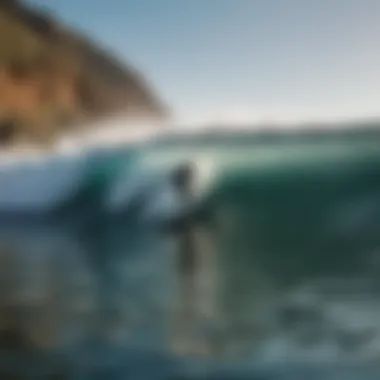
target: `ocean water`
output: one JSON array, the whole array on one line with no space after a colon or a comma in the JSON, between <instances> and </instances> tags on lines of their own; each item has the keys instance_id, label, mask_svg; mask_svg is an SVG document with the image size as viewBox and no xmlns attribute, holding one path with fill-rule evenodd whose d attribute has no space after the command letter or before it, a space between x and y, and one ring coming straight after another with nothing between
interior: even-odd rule
<instances>
[{"instance_id":1,"label":"ocean water","mask_svg":"<svg viewBox=\"0 0 380 380\"><path fill-rule=\"evenodd\" d=\"M4 211L0 221L0 276L4 317L0 322L0 334L13 323L37 349L10 349L5 346L0 364L36 376L55 371L66 371L68 378L161 379L177 378L254 379L373 379L379 377L380 334L379 229L380 217L380 154L378 150L380 135L372 131L361 134L283 135L231 134L153 139L137 146L94 150L77 157L50 159L34 166L19 164L2 171L4 187L0 191L0 202ZM182 163L191 163L196 174L192 206L208 217L194 221L193 227L198 253L196 284L192 294L181 293L185 279L178 274L177 261L180 248L177 235L161 227L188 208L177 196L169 181L172 171ZM19 190L27 183L34 183L29 192Z\"/></svg>"}]
</instances>

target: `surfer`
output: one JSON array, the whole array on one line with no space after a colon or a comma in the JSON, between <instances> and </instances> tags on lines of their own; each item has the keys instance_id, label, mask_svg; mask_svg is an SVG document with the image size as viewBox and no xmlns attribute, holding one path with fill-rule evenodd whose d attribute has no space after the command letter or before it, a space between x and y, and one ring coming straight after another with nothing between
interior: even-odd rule
<instances>
[{"instance_id":1,"label":"surfer","mask_svg":"<svg viewBox=\"0 0 380 380\"><path fill-rule=\"evenodd\" d=\"M203 219L200 214L201 204L197 202L194 192L194 171L190 165L186 164L178 168L173 174L171 179L172 187L176 193L182 206L176 216L169 221L169 231L175 238L177 242L176 268L179 284L179 308L177 316L175 334L185 335L185 342L179 342L180 346L189 344L188 339L195 339L197 352L206 353L207 348L204 341L199 342L194 334L198 335L194 328L198 331L202 322L202 315L207 320L214 318L213 297L203 283L210 282L211 272L215 265L209 243L209 234L201 220Z\"/></svg>"},{"instance_id":2,"label":"surfer","mask_svg":"<svg viewBox=\"0 0 380 380\"><path fill-rule=\"evenodd\" d=\"M197 251L193 235L196 222L196 206L193 199L193 179L194 177L192 169L189 165L183 165L174 172L172 179L172 185L178 196L183 206L178 214L169 221L170 224L169 229L178 239L179 247L177 261L177 271L182 278L189 280L193 277L196 271L196 255Z\"/></svg>"}]
</instances>

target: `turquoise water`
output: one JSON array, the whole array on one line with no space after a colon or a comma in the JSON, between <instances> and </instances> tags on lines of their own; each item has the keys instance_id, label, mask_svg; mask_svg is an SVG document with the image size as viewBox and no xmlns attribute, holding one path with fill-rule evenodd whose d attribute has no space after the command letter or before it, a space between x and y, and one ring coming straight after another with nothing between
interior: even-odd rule
<instances>
[{"instance_id":1,"label":"turquoise water","mask_svg":"<svg viewBox=\"0 0 380 380\"><path fill-rule=\"evenodd\" d=\"M379 134L371 132L361 134L267 135L244 134L155 140L139 146L88 152L75 192L57 202L48 214L8 217L0 220L0 255L11 268L1 275L11 297L4 299L4 306L14 298L27 326L32 317L39 322L29 328L33 337L39 326L53 325L52 338L40 344L48 351L56 350L85 372L94 367L93 371L113 367L122 372L122 361L155 362L159 368L146 373L145 365L133 370L136 378L157 376L163 378L185 370L182 360L193 360L199 371L223 367L227 373L246 373L249 369L278 368L277 375L267 374L268 378L292 378L284 363L297 363L297 367L309 365L320 378L329 378L322 370L338 366L344 372L356 362L358 374L375 370L369 363L377 360L380 350L379 258L380 188L380 170ZM163 234L160 223L169 215L175 216L182 208L170 201L169 174L182 162L190 162L196 170L197 178L194 194L202 211L207 211L208 219L198 226L207 241L205 252L216 255L203 269L205 279L213 277L214 292L208 293L209 284L200 290L204 303L216 305L212 315L199 322L204 346L211 348L206 356L181 355L181 361L172 348L172 324L178 286L175 258L178 253L174 237ZM168 203L151 219L140 218L161 192L169 194ZM47 299L50 309L61 310L45 321ZM302 379L306 370L301 368L297 378Z\"/></svg>"}]
</instances>

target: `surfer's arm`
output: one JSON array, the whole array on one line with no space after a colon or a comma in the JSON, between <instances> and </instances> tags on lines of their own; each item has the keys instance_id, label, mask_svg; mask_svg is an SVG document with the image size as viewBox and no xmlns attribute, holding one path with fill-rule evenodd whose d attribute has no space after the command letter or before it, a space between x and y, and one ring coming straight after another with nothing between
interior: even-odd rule
<instances>
[{"instance_id":1,"label":"surfer's arm","mask_svg":"<svg viewBox=\"0 0 380 380\"><path fill-rule=\"evenodd\" d=\"M211 215L209 208L203 201L198 200L194 200L181 207L181 209L166 220L162 223L161 227L164 232L171 234L175 234L191 226L209 226L214 224Z\"/></svg>"}]
</instances>

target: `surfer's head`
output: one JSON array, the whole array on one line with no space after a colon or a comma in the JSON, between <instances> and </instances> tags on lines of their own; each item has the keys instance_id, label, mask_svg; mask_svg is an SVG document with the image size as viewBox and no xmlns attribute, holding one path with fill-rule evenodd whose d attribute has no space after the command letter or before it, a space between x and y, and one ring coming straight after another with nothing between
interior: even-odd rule
<instances>
[{"instance_id":1,"label":"surfer's head","mask_svg":"<svg viewBox=\"0 0 380 380\"><path fill-rule=\"evenodd\" d=\"M172 182L175 188L181 191L191 190L193 179L193 174L194 176L193 170L190 164L184 164L180 166L174 171L174 172L172 176Z\"/></svg>"}]
</instances>

